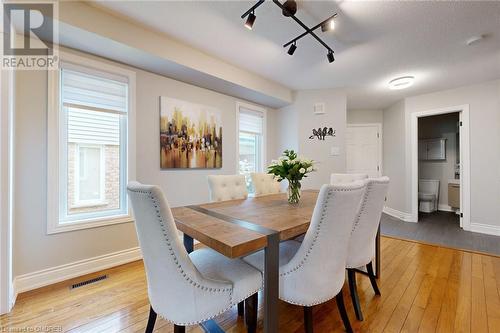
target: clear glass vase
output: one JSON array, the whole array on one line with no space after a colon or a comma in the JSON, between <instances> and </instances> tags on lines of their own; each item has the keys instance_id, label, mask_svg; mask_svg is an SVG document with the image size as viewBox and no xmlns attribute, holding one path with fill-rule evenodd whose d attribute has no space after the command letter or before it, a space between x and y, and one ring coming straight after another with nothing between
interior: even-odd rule
<instances>
[{"instance_id":1,"label":"clear glass vase","mask_svg":"<svg viewBox=\"0 0 500 333\"><path fill-rule=\"evenodd\" d=\"M301 185L299 181L290 181L289 179L288 193L287 191L288 197L288 202L291 204L295 204L299 203L300 198L301 194Z\"/></svg>"}]
</instances>

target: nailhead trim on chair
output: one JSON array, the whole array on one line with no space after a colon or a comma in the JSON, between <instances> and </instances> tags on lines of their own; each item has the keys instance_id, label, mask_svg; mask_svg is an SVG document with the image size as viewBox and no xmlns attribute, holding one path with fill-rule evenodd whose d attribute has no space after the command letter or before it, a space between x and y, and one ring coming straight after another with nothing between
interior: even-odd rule
<instances>
[{"instance_id":1,"label":"nailhead trim on chair","mask_svg":"<svg viewBox=\"0 0 500 333\"><path fill-rule=\"evenodd\" d=\"M160 314L160 318L161 317L169 322L182 326L195 325L208 320L212 319L228 310L233 306L244 300L254 294L260 290L260 288L256 290L237 302L233 302L233 288L213 288L202 285L196 282L183 270L182 266L178 263L178 259L172 249L170 240L167 235L163 221L160 214L159 207L159 202L154 196L151 191L144 191L128 189L129 191L140 194L147 195L151 200L156 210L157 215L159 223L166 241L170 254L174 258L174 262L182 275L190 284L202 290L214 293L219 292L229 292L230 305L228 307L214 315L195 322L189 322L183 323L175 322L169 319L164 317Z\"/></svg>"},{"instance_id":2,"label":"nailhead trim on chair","mask_svg":"<svg viewBox=\"0 0 500 333\"><path fill-rule=\"evenodd\" d=\"M359 212L357 215L355 220L353 226L351 234L353 233L359 224L359 219L360 221L361 216L365 209L369 194L373 189L373 185L376 184L384 184L385 182L377 180L370 180L367 185L367 186Z\"/></svg>"},{"instance_id":3,"label":"nailhead trim on chair","mask_svg":"<svg viewBox=\"0 0 500 333\"><path fill-rule=\"evenodd\" d=\"M365 209L369 194L373 189L374 184L384 184L385 182L386 181L373 180L371 179L368 183L366 189L360 209L358 214L357 215L352 228L351 234L354 232L359 224L359 219L360 221L361 216ZM356 267L346 267L349 268L358 268Z\"/></svg>"},{"instance_id":4,"label":"nailhead trim on chair","mask_svg":"<svg viewBox=\"0 0 500 333\"><path fill-rule=\"evenodd\" d=\"M367 185L366 190L364 194L362 203L358 213L355 219L352 229L351 234L354 232L359 224L359 223L361 216L365 209L369 194L372 189L372 184L370 183L368 184Z\"/></svg>"},{"instance_id":5,"label":"nailhead trim on chair","mask_svg":"<svg viewBox=\"0 0 500 333\"><path fill-rule=\"evenodd\" d=\"M326 205L332 195L336 192L348 192L356 190L359 190L359 188L353 188L349 189L343 188L339 188L335 189L332 189L328 191L325 201L323 203L323 208L322 212L321 219L316 229L312 244L311 245L306 252L305 257L300 261L298 265L292 268L286 272L280 273L280 276L284 276L296 271L303 267L317 240L318 239L321 227L327 215L326 212L327 210Z\"/></svg>"},{"instance_id":6,"label":"nailhead trim on chair","mask_svg":"<svg viewBox=\"0 0 500 333\"><path fill-rule=\"evenodd\" d=\"M300 261L298 265L286 272L280 273L280 276L284 276L292 273L297 271L302 268L310 254L319 236L320 230L323 223L327 216L326 212L327 212L326 206L331 196L334 196L335 192L348 192L358 190L362 187L358 188L344 188L330 189L328 192L324 202L323 203L323 208L321 218L316 229L312 244L308 249L306 253L304 258ZM291 304L302 306L312 306L316 305L321 304L331 299L337 295L332 295L322 299L313 301L312 303L306 304L299 303L294 301L282 298L282 300L287 302Z\"/></svg>"}]
</instances>

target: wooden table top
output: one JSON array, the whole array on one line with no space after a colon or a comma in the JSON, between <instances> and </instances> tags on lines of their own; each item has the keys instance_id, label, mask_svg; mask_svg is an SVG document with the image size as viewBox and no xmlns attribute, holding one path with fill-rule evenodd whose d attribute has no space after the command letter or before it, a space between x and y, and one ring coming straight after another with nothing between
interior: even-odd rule
<instances>
[{"instance_id":1,"label":"wooden table top","mask_svg":"<svg viewBox=\"0 0 500 333\"><path fill-rule=\"evenodd\" d=\"M267 235L278 232L281 240L291 239L306 232L313 212L317 197L318 191L308 190L302 192L301 199L298 205L290 205L287 201L286 193L256 197L250 197L246 199L217 202L194 206L179 207L172 210L178 229L186 234L226 256L232 258L240 257L264 248L267 244Z\"/></svg>"}]
</instances>

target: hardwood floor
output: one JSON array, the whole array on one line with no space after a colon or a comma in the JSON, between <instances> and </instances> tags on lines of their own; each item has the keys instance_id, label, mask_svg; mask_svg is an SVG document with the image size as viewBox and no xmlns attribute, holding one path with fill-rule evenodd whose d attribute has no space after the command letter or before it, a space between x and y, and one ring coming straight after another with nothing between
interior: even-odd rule
<instances>
[{"instance_id":1,"label":"hardwood floor","mask_svg":"<svg viewBox=\"0 0 500 333\"><path fill-rule=\"evenodd\" d=\"M367 277L359 275L358 280L359 294L365 321L357 322L347 293L344 297L353 328L357 332L473 332L500 332L500 258L496 257L391 238L383 237L381 243L382 254L380 288L382 297L375 296ZM24 328L34 328L41 332L67 332L143 332L147 322L149 306L143 264L139 261L104 271L110 277L103 281L72 290L68 289L71 284L104 273L100 272L19 295L12 313L0 317L0 331L20 331ZM334 300L314 308L314 332L344 332ZM303 332L303 308L280 302L280 332ZM246 332L242 318L238 318L235 308L216 319L226 332ZM155 327L157 332L172 332L174 326L159 318ZM189 332L204 332L199 326L189 327ZM262 327L262 318L259 318L259 332Z\"/></svg>"}]
</instances>

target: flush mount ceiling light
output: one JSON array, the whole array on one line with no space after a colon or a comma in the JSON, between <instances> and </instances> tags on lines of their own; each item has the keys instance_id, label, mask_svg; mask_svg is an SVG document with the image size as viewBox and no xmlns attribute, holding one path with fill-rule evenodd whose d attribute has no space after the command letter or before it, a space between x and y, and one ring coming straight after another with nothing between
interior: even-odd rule
<instances>
[{"instance_id":1,"label":"flush mount ceiling light","mask_svg":"<svg viewBox=\"0 0 500 333\"><path fill-rule=\"evenodd\" d=\"M273 0L273 3L277 5L282 11L282 14L286 17L290 17L303 28L305 32L283 45L284 48L291 46L287 52L289 55L293 55L297 48L296 43L298 40L307 35L310 35L318 41L321 45L327 49L327 59L330 64L335 60L333 49L328 46L314 31L319 28L324 32L333 30L335 26L334 18L338 15L335 13L326 19L318 24L310 28L307 26L299 19L295 15L297 11L297 4L295 0L286 0L283 4L277 0ZM263 4L265 0L260 0L255 4L240 17L243 19L248 18L244 26L251 30L254 24L256 16L255 15L255 11L259 6Z\"/></svg>"},{"instance_id":2,"label":"flush mount ceiling light","mask_svg":"<svg viewBox=\"0 0 500 333\"><path fill-rule=\"evenodd\" d=\"M389 83L389 88L392 90L397 90L404 89L409 87L414 84L415 77L411 76L404 76L393 79Z\"/></svg>"}]
</instances>

